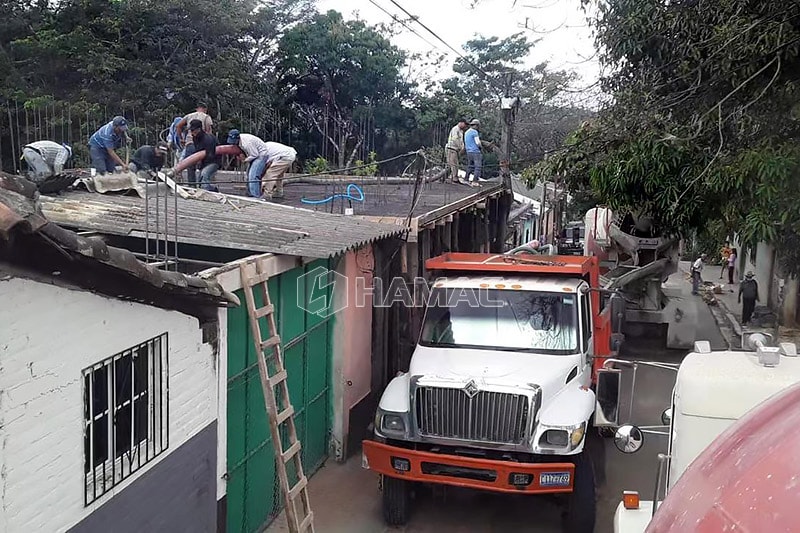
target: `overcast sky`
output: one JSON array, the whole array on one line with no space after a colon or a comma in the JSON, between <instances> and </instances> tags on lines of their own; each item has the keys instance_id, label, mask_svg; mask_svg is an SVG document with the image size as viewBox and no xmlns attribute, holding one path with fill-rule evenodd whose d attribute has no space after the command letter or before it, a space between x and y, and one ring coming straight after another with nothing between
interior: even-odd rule
<instances>
[{"instance_id":1,"label":"overcast sky","mask_svg":"<svg viewBox=\"0 0 800 533\"><path fill-rule=\"evenodd\" d=\"M576 71L582 79L576 83L576 88L588 87L595 82L599 74L592 38L583 13L580 8L580 0L515 0L479 0L474 8L470 6L476 0L394 0L403 8L419 18L421 22L459 52L463 44L475 35L506 37L518 32L526 32L530 40L541 39L533 48L528 61L530 67L546 60L553 69L562 69ZM318 9L323 12L333 8L348 18L358 17L372 24L391 22L391 17L374 4L403 20L409 18L390 0L318 0ZM408 23L424 40L405 28L392 41L399 47L414 52L427 52L437 47L443 52L448 52L448 64L438 69L438 78L452 75L450 67L456 55L418 24Z\"/></svg>"}]
</instances>

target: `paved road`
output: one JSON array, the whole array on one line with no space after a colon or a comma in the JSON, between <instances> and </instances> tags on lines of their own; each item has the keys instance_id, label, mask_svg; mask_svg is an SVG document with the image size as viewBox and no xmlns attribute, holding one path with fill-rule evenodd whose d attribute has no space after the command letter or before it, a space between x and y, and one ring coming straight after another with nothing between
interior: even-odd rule
<instances>
[{"instance_id":1,"label":"paved road","mask_svg":"<svg viewBox=\"0 0 800 533\"><path fill-rule=\"evenodd\" d=\"M310 486L310 496L316 517L317 530L323 533L380 533L386 531L401 531L419 533L495 532L521 531L542 533L561 532L559 507L544 497L511 497L449 488L443 496L427 497L417 502L411 522L406 528L388 528L383 525L376 476L360 468L360 457L355 457L343 466L331 462L313 477ZM598 441L601 447L593 451L596 465L605 471L605 480L600 479L596 533L607 533L613 531L613 514L624 490L638 490L643 499L652 499L658 454L666 449L666 438L648 435L642 449L634 455L625 455L617 451L610 440ZM632 415L634 422L644 425L659 425L661 413L668 406L675 376L674 372L641 366L637 372L636 399ZM621 356L639 359L679 362L687 352L666 351L645 341L628 342ZM716 351L727 346L708 307L699 302L699 330ZM267 530L272 532L287 531L280 518Z\"/></svg>"}]
</instances>

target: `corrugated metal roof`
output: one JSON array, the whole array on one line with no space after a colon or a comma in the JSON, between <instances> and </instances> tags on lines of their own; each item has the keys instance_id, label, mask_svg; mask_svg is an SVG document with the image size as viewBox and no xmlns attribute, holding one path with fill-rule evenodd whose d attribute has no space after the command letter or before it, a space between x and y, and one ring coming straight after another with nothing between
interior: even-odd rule
<instances>
[{"instance_id":1,"label":"corrugated metal roof","mask_svg":"<svg viewBox=\"0 0 800 533\"><path fill-rule=\"evenodd\" d=\"M322 213L264 202L243 201L221 204L195 199L185 199L178 197L177 202L177 242L223 248L318 258L331 257L374 241L401 234L405 231L405 227L378 223L351 216ZM168 221L170 235L174 235L175 197L171 196L165 201L163 194L157 207L154 197L147 200L136 196L69 191L53 197L41 196L42 208L48 218L62 225L114 235L144 237L146 232L155 232L156 219L160 221L162 233L164 221Z\"/></svg>"},{"instance_id":2,"label":"corrugated metal roof","mask_svg":"<svg viewBox=\"0 0 800 533\"><path fill-rule=\"evenodd\" d=\"M59 226L44 215L39 201L41 197L32 183L20 177L0 173L0 249L11 262L26 257L25 246L35 247L44 243L48 249L55 249L63 256L70 258L69 262L77 264L76 260L83 260L80 283L95 288L91 276L83 275L93 267L109 267L122 275L126 285L132 286L139 282L149 287L149 292L158 291L181 297L191 298L194 302L217 305L224 304L239 304L238 297L224 290L217 282L175 272L163 271L137 260L131 252L124 249L108 246L100 239L85 238ZM48 265L36 264L41 269L47 269Z\"/></svg>"}]
</instances>

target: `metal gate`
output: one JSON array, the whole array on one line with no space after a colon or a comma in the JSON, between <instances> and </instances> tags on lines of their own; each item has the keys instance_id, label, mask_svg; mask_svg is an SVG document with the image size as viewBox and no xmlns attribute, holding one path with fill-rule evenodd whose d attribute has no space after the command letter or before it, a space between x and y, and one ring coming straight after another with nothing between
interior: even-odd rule
<instances>
[{"instance_id":1,"label":"metal gate","mask_svg":"<svg viewBox=\"0 0 800 533\"><path fill-rule=\"evenodd\" d=\"M261 531L282 511L282 499L276 474L275 461L260 382L256 356L250 336L246 309L242 306L228 310L227 459L227 531L231 533L248 533ZM269 282L269 291L277 312L278 329L282 339L290 394L299 438L302 443L302 459L307 476L313 474L327 458L331 421L330 381L332 362L332 338L334 317L323 318L299 308L298 301L302 299L307 304L312 291L313 275L306 279L299 276L321 266L329 269L329 261L323 260L275 276ZM315 288L314 298L320 298L320 290ZM240 290L236 295L243 300Z\"/></svg>"}]
</instances>

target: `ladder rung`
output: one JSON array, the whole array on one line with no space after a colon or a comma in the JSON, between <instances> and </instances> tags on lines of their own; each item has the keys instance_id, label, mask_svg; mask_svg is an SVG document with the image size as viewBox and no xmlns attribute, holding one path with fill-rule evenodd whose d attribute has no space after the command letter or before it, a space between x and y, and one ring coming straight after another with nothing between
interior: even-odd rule
<instances>
[{"instance_id":1,"label":"ladder rung","mask_svg":"<svg viewBox=\"0 0 800 533\"><path fill-rule=\"evenodd\" d=\"M269 382L272 387L287 379L288 375L286 370L284 369L269 378Z\"/></svg>"},{"instance_id":2,"label":"ladder rung","mask_svg":"<svg viewBox=\"0 0 800 533\"><path fill-rule=\"evenodd\" d=\"M274 335L261 342L261 347L262 351L280 344L281 340L279 335Z\"/></svg>"},{"instance_id":3,"label":"ladder rung","mask_svg":"<svg viewBox=\"0 0 800 533\"><path fill-rule=\"evenodd\" d=\"M256 273L246 278L246 285L252 288L260 284L269 280L270 279L270 275L266 273Z\"/></svg>"},{"instance_id":4,"label":"ladder rung","mask_svg":"<svg viewBox=\"0 0 800 533\"><path fill-rule=\"evenodd\" d=\"M301 492L301 491L305 489L307 485L307 479L304 475L293 488L289 491L288 498L293 501Z\"/></svg>"},{"instance_id":5,"label":"ladder rung","mask_svg":"<svg viewBox=\"0 0 800 533\"><path fill-rule=\"evenodd\" d=\"M256 318L261 318L271 314L274 312L274 306L270 304L260 308L256 309L255 312Z\"/></svg>"},{"instance_id":6,"label":"ladder rung","mask_svg":"<svg viewBox=\"0 0 800 533\"><path fill-rule=\"evenodd\" d=\"M303 520L300 524L299 530L302 532L306 531L309 528L313 521L313 512L309 511L309 513Z\"/></svg>"},{"instance_id":7,"label":"ladder rung","mask_svg":"<svg viewBox=\"0 0 800 533\"><path fill-rule=\"evenodd\" d=\"M294 410L293 406L289 406L288 408L281 412L277 414L277 424L279 425L284 422L294 414Z\"/></svg>"},{"instance_id":8,"label":"ladder rung","mask_svg":"<svg viewBox=\"0 0 800 533\"><path fill-rule=\"evenodd\" d=\"M283 462L288 463L301 449L301 441L297 441L289 447L282 455Z\"/></svg>"}]
</instances>

